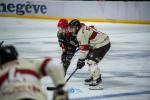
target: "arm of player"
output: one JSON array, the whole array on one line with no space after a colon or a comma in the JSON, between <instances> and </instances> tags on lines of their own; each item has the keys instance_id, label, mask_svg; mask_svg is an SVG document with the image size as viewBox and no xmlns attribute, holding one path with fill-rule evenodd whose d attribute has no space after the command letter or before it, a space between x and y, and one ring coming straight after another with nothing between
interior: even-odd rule
<instances>
[{"instance_id":1,"label":"arm of player","mask_svg":"<svg viewBox=\"0 0 150 100\"><path fill-rule=\"evenodd\" d=\"M86 51L80 50L80 56L77 63L77 68L80 69L85 65L85 59L89 51L87 49Z\"/></svg>"},{"instance_id":2,"label":"arm of player","mask_svg":"<svg viewBox=\"0 0 150 100\"><path fill-rule=\"evenodd\" d=\"M80 55L80 59L85 59L89 51L89 46L91 34L93 33L93 30L89 27L85 25L79 30L77 37L77 39L79 43Z\"/></svg>"},{"instance_id":3,"label":"arm of player","mask_svg":"<svg viewBox=\"0 0 150 100\"><path fill-rule=\"evenodd\" d=\"M79 53L79 59L85 59L89 51L90 50L80 50Z\"/></svg>"},{"instance_id":4,"label":"arm of player","mask_svg":"<svg viewBox=\"0 0 150 100\"><path fill-rule=\"evenodd\" d=\"M91 35L92 31L91 29L86 26L83 26L78 33L77 37L78 43L79 41L79 45L80 53L79 54L80 56L77 63L77 67L80 69L85 65L85 59L89 51L89 39Z\"/></svg>"},{"instance_id":5,"label":"arm of player","mask_svg":"<svg viewBox=\"0 0 150 100\"><path fill-rule=\"evenodd\" d=\"M43 65L42 69L46 76L47 75L51 76L51 77L56 88L56 90L54 92L53 96L53 100L57 100L57 99L61 100L66 99L64 100L68 100L68 93L63 89L65 88L63 88L65 84L64 75L64 70L62 66L62 64L60 64L58 60L54 59L49 59L49 58L45 60L42 65ZM45 64L45 68L44 66Z\"/></svg>"},{"instance_id":6,"label":"arm of player","mask_svg":"<svg viewBox=\"0 0 150 100\"><path fill-rule=\"evenodd\" d=\"M43 73L46 75L52 76L51 77L55 86L57 87L61 85L64 85L65 84L64 75L64 70L62 66L62 63L61 65L57 59L47 59L43 62L42 67L43 65L41 72L42 70L42 74Z\"/></svg>"}]
</instances>

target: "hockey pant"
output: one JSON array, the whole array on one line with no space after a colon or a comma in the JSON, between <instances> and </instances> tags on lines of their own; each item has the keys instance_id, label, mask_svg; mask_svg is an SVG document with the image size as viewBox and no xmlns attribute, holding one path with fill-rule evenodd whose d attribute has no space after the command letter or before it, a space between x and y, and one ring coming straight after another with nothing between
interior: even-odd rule
<instances>
[{"instance_id":1,"label":"hockey pant","mask_svg":"<svg viewBox=\"0 0 150 100\"><path fill-rule=\"evenodd\" d=\"M98 64L103 58L110 48L111 44L110 43L102 47L94 49L89 50L89 52L86 58L87 59L87 63L89 67L89 69L88 69L90 73L90 76L94 79L92 80L97 80L95 79L99 78L100 74L101 76L100 69L98 66Z\"/></svg>"}]
</instances>

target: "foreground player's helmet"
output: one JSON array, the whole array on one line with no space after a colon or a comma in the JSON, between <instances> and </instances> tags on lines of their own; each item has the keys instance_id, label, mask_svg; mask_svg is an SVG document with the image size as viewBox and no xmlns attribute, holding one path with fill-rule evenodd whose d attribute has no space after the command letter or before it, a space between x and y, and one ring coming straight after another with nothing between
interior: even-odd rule
<instances>
[{"instance_id":1,"label":"foreground player's helmet","mask_svg":"<svg viewBox=\"0 0 150 100\"><path fill-rule=\"evenodd\" d=\"M2 46L0 49L0 65L4 64L10 61L16 60L18 58L18 54L17 51L14 46L10 45L5 45L7 46Z\"/></svg>"},{"instance_id":2,"label":"foreground player's helmet","mask_svg":"<svg viewBox=\"0 0 150 100\"><path fill-rule=\"evenodd\" d=\"M60 19L57 26L61 28L67 28L68 26L68 20L66 19Z\"/></svg>"},{"instance_id":3,"label":"foreground player's helmet","mask_svg":"<svg viewBox=\"0 0 150 100\"><path fill-rule=\"evenodd\" d=\"M81 24L79 20L75 19L73 20L71 20L69 24L69 27L75 27L79 30L81 28Z\"/></svg>"}]
</instances>

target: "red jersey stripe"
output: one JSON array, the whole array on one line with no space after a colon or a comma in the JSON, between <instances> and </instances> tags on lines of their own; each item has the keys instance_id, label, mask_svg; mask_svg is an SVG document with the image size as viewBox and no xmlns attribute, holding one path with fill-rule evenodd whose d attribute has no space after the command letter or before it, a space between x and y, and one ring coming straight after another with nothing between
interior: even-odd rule
<instances>
[{"instance_id":1,"label":"red jersey stripe","mask_svg":"<svg viewBox=\"0 0 150 100\"><path fill-rule=\"evenodd\" d=\"M39 74L31 69L18 69L17 68L16 73L27 74L29 74L35 76L36 78L40 78Z\"/></svg>"},{"instance_id":2,"label":"red jersey stripe","mask_svg":"<svg viewBox=\"0 0 150 100\"><path fill-rule=\"evenodd\" d=\"M0 77L0 87L6 79L8 79L8 72L6 73Z\"/></svg>"},{"instance_id":3,"label":"red jersey stripe","mask_svg":"<svg viewBox=\"0 0 150 100\"><path fill-rule=\"evenodd\" d=\"M48 63L51 59L52 58L46 58L41 65L41 70L43 75L47 75L46 70L45 72L45 68Z\"/></svg>"},{"instance_id":4,"label":"red jersey stripe","mask_svg":"<svg viewBox=\"0 0 150 100\"><path fill-rule=\"evenodd\" d=\"M30 69L17 69L15 73L15 74L19 73L23 74L27 74L37 77L35 78L40 78L40 77L37 72L34 71ZM2 76L0 78L0 87L2 85L4 81L8 79L8 72L6 73ZM15 76L14 75L14 77L15 77Z\"/></svg>"},{"instance_id":5,"label":"red jersey stripe","mask_svg":"<svg viewBox=\"0 0 150 100\"><path fill-rule=\"evenodd\" d=\"M92 35L90 36L89 40L91 40L95 38L97 34L97 32L93 31Z\"/></svg>"},{"instance_id":6,"label":"red jersey stripe","mask_svg":"<svg viewBox=\"0 0 150 100\"><path fill-rule=\"evenodd\" d=\"M89 50L89 45L79 45L79 49L84 51Z\"/></svg>"}]
</instances>

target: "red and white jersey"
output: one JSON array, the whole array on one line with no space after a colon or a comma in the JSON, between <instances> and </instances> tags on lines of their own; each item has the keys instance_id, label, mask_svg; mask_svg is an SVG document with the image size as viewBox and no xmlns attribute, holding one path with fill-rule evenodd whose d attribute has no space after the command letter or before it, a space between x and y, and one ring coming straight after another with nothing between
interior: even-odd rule
<instances>
[{"instance_id":1,"label":"red and white jersey","mask_svg":"<svg viewBox=\"0 0 150 100\"><path fill-rule=\"evenodd\" d=\"M13 64L15 65L10 64L12 65L8 64L10 63L2 65L0 69L0 87L5 86L10 83L21 82L29 81L34 82L39 83L39 79L43 76L46 75L46 69L47 65L51 60L52 59L48 58L43 60L39 60L23 59L17 60L17 63Z\"/></svg>"},{"instance_id":2,"label":"red and white jersey","mask_svg":"<svg viewBox=\"0 0 150 100\"><path fill-rule=\"evenodd\" d=\"M103 46L109 43L110 42L109 39L108 35L106 35L106 34L96 30L94 28L86 26L87 25L82 26L81 28L78 32L77 37L78 43L79 41L79 46L81 50L88 50L89 48L90 47L94 49L94 48L98 48Z\"/></svg>"},{"instance_id":3,"label":"red and white jersey","mask_svg":"<svg viewBox=\"0 0 150 100\"><path fill-rule=\"evenodd\" d=\"M108 35L107 35L104 33L96 30L95 28L89 27L85 25L83 26L82 26L80 30L79 30L77 35L77 39L79 43L79 47L81 52L84 53L82 52L86 53L83 51L88 51L90 47L91 48L93 49L98 48L104 46L110 42L109 39ZM80 57L83 58L85 57Z\"/></svg>"},{"instance_id":4,"label":"red and white jersey","mask_svg":"<svg viewBox=\"0 0 150 100\"><path fill-rule=\"evenodd\" d=\"M43 90L41 86L40 80L43 76L47 75L51 76L52 79L55 86L57 86L60 84L64 84L64 74L63 67L58 63L57 59L45 58L47 59L42 60L24 59L20 59L15 61L9 62L0 66L0 94L1 100L19 100L23 98L31 98L35 100L48 100L46 92L44 91Z\"/></svg>"}]
</instances>

